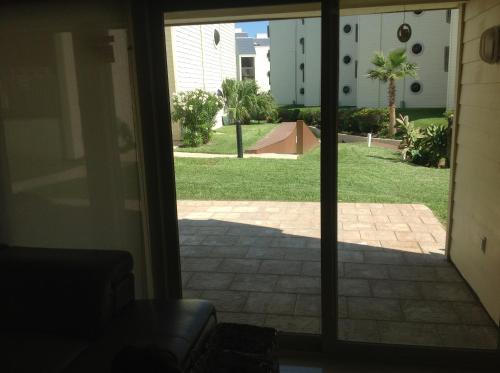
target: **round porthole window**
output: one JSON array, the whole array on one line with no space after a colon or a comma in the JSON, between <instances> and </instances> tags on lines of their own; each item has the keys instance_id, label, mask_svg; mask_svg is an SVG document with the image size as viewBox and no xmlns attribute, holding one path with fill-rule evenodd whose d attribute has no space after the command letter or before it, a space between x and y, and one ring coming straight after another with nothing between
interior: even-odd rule
<instances>
[{"instance_id":1,"label":"round porthole window","mask_svg":"<svg viewBox=\"0 0 500 373\"><path fill-rule=\"evenodd\" d=\"M346 85L344 86L343 86L342 90L345 95L349 94L351 91L351 90L350 86Z\"/></svg>"},{"instance_id":2,"label":"round porthole window","mask_svg":"<svg viewBox=\"0 0 500 373\"><path fill-rule=\"evenodd\" d=\"M420 82L414 82L410 85L410 89L412 93L416 94L421 93L422 89L422 86Z\"/></svg>"},{"instance_id":3,"label":"round porthole window","mask_svg":"<svg viewBox=\"0 0 500 373\"><path fill-rule=\"evenodd\" d=\"M411 50L414 55L418 55L422 54L423 50L423 45L420 43L416 43L412 45Z\"/></svg>"},{"instance_id":4,"label":"round porthole window","mask_svg":"<svg viewBox=\"0 0 500 373\"><path fill-rule=\"evenodd\" d=\"M349 24L345 24L347 25L344 25L343 29L344 33L348 34L349 33L352 31L352 26Z\"/></svg>"},{"instance_id":5,"label":"round porthole window","mask_svg":"<svg viewBox=\"0 0 500 373\"><path fill-rule=\"evenodd\" d=\"M216 28L214 31L214 43L216 47L219 44L220 40L220 34L218 30Z\"/></svg>"},{"instance_id":6,"label":"round porthole window","mask_svg":"<svg viewBox=\"0 0 500 373\"><path fill-rule=\"evenodd\" d=\"M404 23L400 25L397 31L397 37L400 42L404 43L408 42L411 37L412 33L412 30L410 25L406 23Z\"/></svg>"},{"instance_id":7,"label":"round porthole window","mask_svg":"<svg viewBox=\"0 0 500 373\"><path fill-rule=\"evenodd\" d=\"M422 14L423 14L423 10L417 10L413 12L415 16L416 15L418 16Z\"/></svg>"},{"instance_id":8,"label":"round porthole window","mask_svg":"<svg viewBox=\"0 0 500 373\"><path fill-rule=\"evenodd\" d=\"M346 54L343 58L343 63L345 64L349 64L352 60L351 56L347 55Z\"/></svg>"}]
</instances>

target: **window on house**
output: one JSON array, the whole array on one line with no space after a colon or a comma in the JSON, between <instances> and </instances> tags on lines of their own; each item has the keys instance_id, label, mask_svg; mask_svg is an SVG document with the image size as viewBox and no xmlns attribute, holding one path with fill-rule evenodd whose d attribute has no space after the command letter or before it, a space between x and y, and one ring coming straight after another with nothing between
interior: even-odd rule
<instances>
[{"instance_id":1,"label":"window on house","mask_svg":"<svg viewBox=\"0 0 500 373\"><path fill-rule=\"evenodd\" d=\"M444 49L444 71L447 72L449 71L449 46L446 46Z\"/></svg>"},{"instance_id":2,"label":"window on house","mask_svg":"<svg viewBox=\"0 0 500 373\"><path fill-rule=\"evenodd\" d=\"M255 58L253 57L241 57L241 78L242 80L246 79L250 79L255 80Z\"/></svg>"},{"instance_id":3,"label":"window on house","mask_svg":"<svg viewBox=\"0 0 500 373\"><path fill-rule=\"evenodd\" d=\"M446 12L446 23L451 23L451 9L448 9Z\"/></svg>"},{"instance_id":4,"label":"window on house","mask_svg":"<svg viewBox=\"0 0 500 373\"><path fill-rule=\"evenodd\" d=\"M301 63L300 65L300 69L302 72L302 82L306 81L305 80L305 67L304 63Z\"/></svg>"},{"instance_id":5,"label":"window on house","mask_svg":"<svg viewBox=\"0 0 500 373\"><path fill-rule=\"evenodd\" d=\"M423 52L423 45L420 43L416 43L412 45L411 50L414 55L421 55Z\"/></svg>"},{"instance_id":6,"label":"window on house","mask_svg":"<svg viewBox=\"0 0 500 373\"><path fill-rule=\"evenodd\" d=\"M242 57L241 60L241 67L246 68L254 67L254 57Z\"/></svg>"},{"instance_id":7,"label":"window on house","mask_svg":"<svg viewBox=\"0 0 500 373\"><path fill-rule=\"evenodd\" d=\"M305 54L305 41L304 37L301 37L299 41L299 42L301 45L302 50L302 54Z\"/></svg>"},{"instance_id":8,"label":"window on house","mask_svg":"<svg viewBox=\"0 0 500 373\"><path fill-rule=\"evenodd\" d=\"M220 34L218 30L216 28L214 31L214 43L216 47L219 44L220 40Z\"/></svg>"},{"instance_id":9,"label":"window on house","mask_svg":"<svg viewBox=\"0 0 500 373\"><path fill-rule=\"evenodd\" d=\"M410 86L410 88L411 92L416 94L421 93L422 89L422 84L419 82L413 82Z\"/></svg>"}]
</instances>

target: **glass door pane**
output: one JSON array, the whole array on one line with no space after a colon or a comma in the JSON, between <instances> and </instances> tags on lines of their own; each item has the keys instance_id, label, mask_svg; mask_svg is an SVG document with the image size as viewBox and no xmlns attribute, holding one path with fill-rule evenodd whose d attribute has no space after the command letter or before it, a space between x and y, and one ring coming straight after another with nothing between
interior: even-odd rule
<instances>
[{"instance_id":1,"label":"glass door pane","mask_svg":"<svg viewBox=\"0 0 500 373\"><path fill-rule=\"evenodd\" d=\"M434 68L443 65L443 53L454 61L457 43L458 11L453 10L450 16L455 21L447 22L447 10L420 11L340 17L340 49L338 183L338 219L339 223L338 248L339 272L338 279L339 339L349 341L446 347L497 348L498 330L471 289L445 254L450 169L446 160L450 154L444 145L437 157L429 155L424 145L442 140L445 145L452 133L447 130L450 123L444 114L448 101L453 103L455 72L447 68ZM412 31L409 41L404 45L396 39L398 28L404 23L410 24ZM393 128L392 105L399 119ZM390 77L395 71L399 79L392 84ZM417 66L416 74L410 73Z\"/></svg>"},{"instance_id":2,"label":"glass door pane","mask_svg":"<svg viewBox=\"0 0 500 373\"><path fill-rule=\"evenodd\" d=\"M165 29L173 128L183 290L184 297L204 298L215 302L219 320L274 327L283 332L319 334L321 330L320 315L321 302L320 267L320 148L318 139L320 94L320 44L321 30L319 17L251 22L174 26ZM210 102L221 102L203 123L194 123L190 116L193 112L208 113ZM242 134L243 158L238 158L238 126ZM207 127L206 137L194 127L198 125ZM307 41L303 50L301 43L303 39Z\"/></svg>"}]
</instances>

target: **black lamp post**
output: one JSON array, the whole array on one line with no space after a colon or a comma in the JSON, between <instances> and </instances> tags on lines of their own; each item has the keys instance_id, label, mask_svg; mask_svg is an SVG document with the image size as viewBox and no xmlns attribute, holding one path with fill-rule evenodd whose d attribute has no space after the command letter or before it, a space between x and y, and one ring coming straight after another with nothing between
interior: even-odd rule
<instances>
[{"instance_id":1,"label":"black lamp post","mask_svg":"<svg viewBox=\"0 0 500 373\"><path fill-rule=\"evenodd\" d=\"M242 121L238 120L236 122L236 136L237 148L238 158L243 158L243 153L242 134L241 122Z\"/></svg>"}]
</instances>

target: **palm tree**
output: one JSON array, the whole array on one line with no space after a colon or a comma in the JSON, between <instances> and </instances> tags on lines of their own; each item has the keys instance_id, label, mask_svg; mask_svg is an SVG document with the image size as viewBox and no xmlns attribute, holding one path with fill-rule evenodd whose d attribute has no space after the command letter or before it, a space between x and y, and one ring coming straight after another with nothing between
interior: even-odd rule
<instances>
[{"instance_id":1,"label":"palm tree","mask_svg":"<svg viewBox=\"0 0 500 373\"><path fill-rule=\"evenodd\" d=\"M225 79L221 85L225 108L228 113L231 120L235 122L236 126L237 148L238 158L243 158L243 154L242 133L241 124L250 121L251 114L254 110L257 104L258 86L254 80L247 80L237 81L233 79Z\"/></svg>"},{"instance_id":2,"label":"palm tree","mask_svg":"<svg viewBox=\"0 0 500 373\"><path fill-rule=\"evenodd\" d=\"M222 96L224 100L225 108L228 113L231 120L235 122L245 123L250 119L252 111L254 110L257 104L258 87L255 81L251 80L246 80L238 81L234 79L225 79L222 83L221 87L222 89Z\"/></svg>"},{"instance_id":3,"label":"palm tree","mask_svg":"<svg viewBox=\"0 0 500 373\"><path fill-rule=\"evenodd\" d=\"M367 77L373 80L378 80L388 84L388 98L389 120L389 133L391 136L395 134L396 114L395 108L396 96L396 86L395 81L403 78L407 76L413 77L417 77L417 65L414 63L408 62L405 48L401 48L390 51L386 58L382 52L376 52L371 62L376 67L368 71Z\"/></svg>"}]
</instances>

